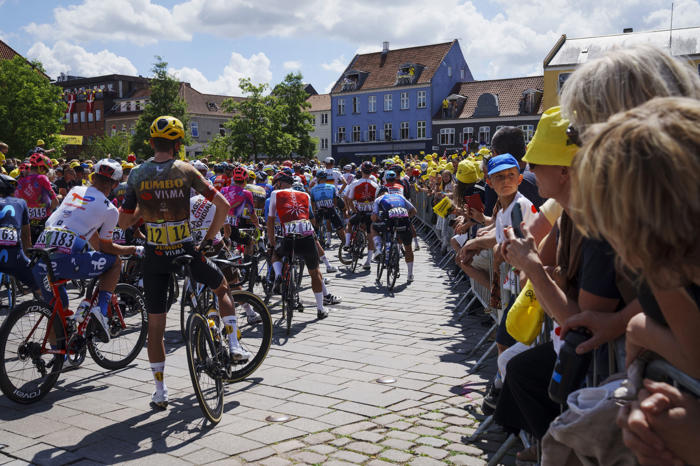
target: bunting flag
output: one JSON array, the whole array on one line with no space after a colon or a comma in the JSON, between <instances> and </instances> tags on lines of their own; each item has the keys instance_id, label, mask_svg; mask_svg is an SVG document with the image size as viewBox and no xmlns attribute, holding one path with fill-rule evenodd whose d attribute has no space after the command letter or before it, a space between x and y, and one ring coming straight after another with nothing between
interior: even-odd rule
<instances>
[{"instance_id":1,"label":"bunting flag","mask_svg":"<svg viewBox=\"0 0 700 466\"><path fill-rule=\"evenodd\" d=\"M86 102L87 100L87 105L86 109L88 114L92 113L94 108L95 92L91 89L87 91L87 97Z\"/></svg>"},{"instance_id":2,"label":"bunting flag","mask_svg":"<svg viewBox=\"0 0 700 466\"><path fill-rule=\"evenodd\" d=\"M73 113L73 110L76 99L76 95L72 92L68 94L68 100L67 102L68 106L67 113Z\"/></svg>"}]
</instances>

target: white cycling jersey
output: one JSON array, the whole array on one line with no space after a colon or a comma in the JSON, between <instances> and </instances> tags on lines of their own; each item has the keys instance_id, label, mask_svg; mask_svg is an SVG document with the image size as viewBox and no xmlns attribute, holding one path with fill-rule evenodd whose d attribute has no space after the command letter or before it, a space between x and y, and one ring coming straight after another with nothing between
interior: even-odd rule
<instances>
[{"instance_id":1,"label":"white cycling jersey","mask_svg":"<svg viewBox=\"0 0 700 466\"><path fill-rule=\"evenodd\" d=\"M202 195L199 194L190 198L190 216L189 220L191 233L195 242L200 243L203 239L212 223L216 212L216 206ZM217 244L222 240L222 234L218 231L212 243Z\"/></svg>"}]
</instances>

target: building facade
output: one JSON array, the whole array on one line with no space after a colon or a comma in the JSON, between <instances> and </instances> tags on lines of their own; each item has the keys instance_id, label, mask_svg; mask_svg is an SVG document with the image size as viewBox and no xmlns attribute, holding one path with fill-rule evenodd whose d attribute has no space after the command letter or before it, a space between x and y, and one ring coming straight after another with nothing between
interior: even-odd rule
<instances>
[{"instance_id":1,"label":"building facade","mask_svg":"<svg viewBox=\"0 0 700 466\"><path fill-rule=\"evenodd\" d=\"M308 110L313 117L313 130L310 134L312 138L316 139L317 143L316 148L316 156L319 160L323 160L331 155L332 128L331 119L331 99L330 94L323 94L319 95L311 95L306 101L312 106Z\"/></svg>"},{"instance_id":2,"label":"building facade","mask_svg":"<svg viewBox=\"0 0 700 466\"><path fill-rule=\"evenodd\" d=\"M640 44L649 44L670 51L672 55L686 61L700 73L700 27L692 27L661 31L633 32L631 28L620 34L582 38L569 38L565 35L561 36L544 60L544 95L543 108L547 109L553 106L559 105L559 97L563 85L576 67L601 56L615 47L622 48Z\"/></svg>"},{"instance_id":3,"label":"building facade","mask_svg":"<svg viewBox=\"0 0 700 466\"><path fill-rule=\"evenodd\" d=\"M432 116L457 82L474 80L460 48L458 40L446 43L394 50L390 50L386 41L382 52L356 55L331 90L332 135L331 154L341 161L356 161L381 158L396 154L417 153L431 148L433 134Z\"/></svg>"},{"instance_id":4,"label":"building facade","mask_svg":"<svg viewBox=\"0 0 700 466\"><path fill-rule=\"evenodd\" d=\"M544 84L543 76L530 77L466 82L456 84L447 98L448 103L447 108L438 110L433 117L433 134L431 152L448 153L465 150L470 142L475 142L481 145L490 145L492 136L502 126L518 126L524 131L527 143L532 137L542 113L543 90Z\"/></svg>"}]
</instances>

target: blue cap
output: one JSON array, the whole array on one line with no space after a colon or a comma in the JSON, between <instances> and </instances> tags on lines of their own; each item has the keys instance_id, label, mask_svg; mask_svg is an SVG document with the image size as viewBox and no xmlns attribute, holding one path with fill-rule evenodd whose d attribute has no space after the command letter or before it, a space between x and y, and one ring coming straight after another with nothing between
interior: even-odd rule
<instances>
[{"instance_id":1,"label":"blue cap","mask_svg":"<svg viewBox=\"0 0 700 466\"><path fill-rule=\"evenodd\" d=\"M506 153L491 158L488 162L488 174L489 176L507 169L514 168L519 168L518 162L512 154Z\"/></svg>"}]
</instances>

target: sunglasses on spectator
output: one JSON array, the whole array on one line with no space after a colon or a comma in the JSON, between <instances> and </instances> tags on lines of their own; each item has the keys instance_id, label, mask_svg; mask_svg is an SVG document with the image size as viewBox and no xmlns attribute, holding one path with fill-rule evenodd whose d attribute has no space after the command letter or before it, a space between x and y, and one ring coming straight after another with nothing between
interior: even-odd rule
<instances>
[{"instance_id":1,"label":"sunglasses on spectator","mask_svg":"<svg viewBox=\"0 0 700 466\"><path fill-rule=\"evenodd\" d=\"M567 141L567 145L573 144L579 147L583 146L582 145L578 130L572 125L567 126L566 134L568 139Z\"/></svg>"}]
</instances>

